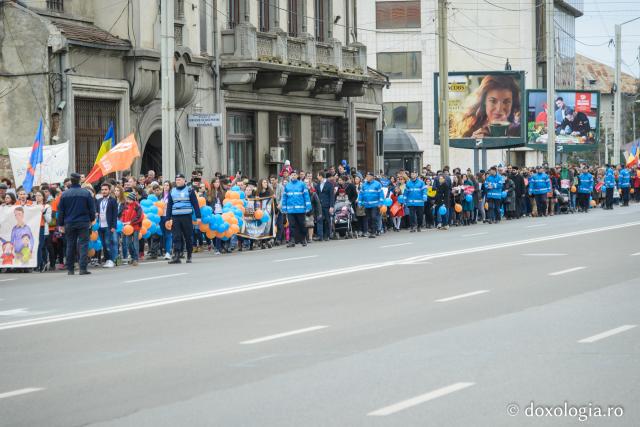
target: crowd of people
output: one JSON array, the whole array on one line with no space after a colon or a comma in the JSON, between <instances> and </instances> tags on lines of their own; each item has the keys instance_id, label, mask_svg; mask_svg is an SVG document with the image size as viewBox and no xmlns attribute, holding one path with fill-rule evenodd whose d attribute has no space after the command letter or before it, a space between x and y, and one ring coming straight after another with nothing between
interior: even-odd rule
<instances>
[{"instance_id":1,"label":"crowd of people","mask_svg":"<svg viewBox=\"0 0 640 427\"><path fill-rule=\"evenodd\" d=\"M84 183L84 176L74 173L62 183L42 183L30 192L14 187L10 179L0 179L0 198L6 206L40 205L42 213L36 271L66 270L74 275L77 262L80 274L90 274L89 266L114 267L125 264L137 267L139 260L164 258L170 263L191 262L193 252L209 251L218 255L283 245L290 247L348 237L375 238L386 232L419 232L425 229L447 230L453 226L471 226L478 223L495 224L524 217L544 217L563 213L586 212L591 208L613 209L614 205L628 206L630 200L640 201L640 169L617 166L562 165L525 168L498 165L476 173L446 167L434 172L428 164L420 171L400 171L391 176L360 173L344 161L337 166L313 173L295 169L287 162L279 174L257 180L242 175L226 176L218 173L210 180L204 180L200 171L194 171L189 180L181 173L167 181L151 171L137 178L125 172L122 179L107 178L96 184ZM273 199L273 224L266 238L254 239L236 234L213 238L199 227L201 211L206 209L215 214L223 214L227 202L226 193L232 190L243 194L242 199ZM152 234L145 231L143 208L146 199L156 201L163 207L158 213L157 231ZM92 229L102 244L96 251L90 247ZM250 221L255 213L246 211L244 221Z\"/></svg>"}]
</instances>

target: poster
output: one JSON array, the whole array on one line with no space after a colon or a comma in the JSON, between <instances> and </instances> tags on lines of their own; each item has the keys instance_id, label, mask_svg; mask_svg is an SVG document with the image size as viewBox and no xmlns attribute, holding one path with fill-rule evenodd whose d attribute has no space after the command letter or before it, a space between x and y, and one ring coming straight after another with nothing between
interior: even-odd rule
<instances>
[{"instance_id":1,"label":"poster","mask_svg":"<svg viewBox=\"0 0 640 427\"><path fill-rule=\"evenodd\" d=\"M37 256L41 216L41 208L36 206L0 206L0 242L2 249L0 257L0 268L33 268L37 267Z\"/></svg>"},{"instance_id":2,"label":"poster","mask_svg":"<svg viewBox=\"0 0 640 427\"><path fill-rule=\"evenodd\" d=\"M529 90L527 94L527 143L534 148L540 144L547 144L547 118L552 114L556 136L555 141L557 145L563 145L567 148L593 148L598 140L599 130L599 93L594 91L559 90L554 94L554 104L551 110L547 104L547 93L542 90Z\"/></svg>"},{"instance_id":3,"label":"poster","mask_svg":"<svg viewBox=\"0 0 640 427\"><path fill-rule=\"evenodd\" d=\"M247 203L245 207L245 213L243 219L243 225L238 235L240 237L259 240L262 239L269 239L275 237L275 220L274 197L267 197L265 198L247 198ZM256 220L255 213L257 210L261 211L263 216L260 220Z\"/></svg>"},{"instance_id":4,"label":"poster","mask_svg":"<svg viewBox=\"0 0 640 427\"><path fill-rule=\"evenodd\" d=\"M522 113L524 106L524 73L517 71L505 71L503 72L453 72L448 74L448 98L449 139L452 147L463 148L475 148L477 143L481 143L486 148L502 148L524 144L524 132L522 120ZM435 87L436 91L436 129L438 128L439 112L439 76L436 75Z\"/></svg>"},{"instance_id":5,"label":"poster","mask_svg":"<svg viewBox=\"0 0 640 427\"><path fill-rule=\"evenodd\" d=\"M69 163L69 142L55 145L45 145L43 149L43 163L37 167L34 182L34 186L39 186L42 182L51 183L62 183L68 175ZM32 147L20 147L18 148L9 148L9 154L14 180L19 187L24 181L28 162L31 153Z\"/></svg>"}]
</instances>

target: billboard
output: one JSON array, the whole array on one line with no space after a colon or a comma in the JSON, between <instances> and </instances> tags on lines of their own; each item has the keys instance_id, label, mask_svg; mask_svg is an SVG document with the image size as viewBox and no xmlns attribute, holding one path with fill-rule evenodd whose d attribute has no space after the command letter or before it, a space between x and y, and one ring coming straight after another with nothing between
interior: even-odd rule
<instances>
[{"instance_id":1,"label":"billboard","mask_svg":"<svg viewBox=\"0 0 640 427\"><path fill-rule=\"evenodd\" d=\"M547 104L547 94L545 90L527 90L527 146L534 149L546 150L547 136L547 122L549 115L553 115L554 126L556 135L555 142L562 151L588 151L596 148L599 137L599 127L600 93L595 91L557 90L554 96L554 104L550 110Z\"/></svg>"},{"instance_id":2,"label":"billboard","mask_svg":"<svg viewBox=\"0 0 640 427\"><path fill-rule=\"evenodd\" d=\"M448 74L449 100L448 109L450 146L457 148L475 148L481 146L485 148L507 148L525 145L525 128L522 119L522 111L524 111L524 71L485 71L483 72L452 72ZM439 115L439 76L436 72L434 80L435 106L435 129L438 129ZM435 144L439 144L439 136L437 131Z\"/></svg>"}]
</instances>

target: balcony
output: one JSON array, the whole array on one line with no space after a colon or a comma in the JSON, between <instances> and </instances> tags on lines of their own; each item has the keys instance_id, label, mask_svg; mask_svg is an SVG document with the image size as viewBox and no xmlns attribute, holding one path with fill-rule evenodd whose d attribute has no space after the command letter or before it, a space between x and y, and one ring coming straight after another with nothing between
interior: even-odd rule
<instances>
[{"instance_id":1,"label":"balcony","mask_svg":"<svg viewBox=\"0 0 640 427\"><path fill-rule=\"evenodd\" d=\"M222 85L227 86L253 84L254 89L267 89L280 88L285 92L309 92L313 95L324 94L334 94L338 96L361 96L367 82L372 78L367 74L366 47L358 42L344 47L340 41L334 39L324 43L316 42L311 35L305 34L299 37L291 37L281 29L271 32L259 32L249 23L241 23L231 29L223 30L221 48Z\"/></svg>"}]
</instances>

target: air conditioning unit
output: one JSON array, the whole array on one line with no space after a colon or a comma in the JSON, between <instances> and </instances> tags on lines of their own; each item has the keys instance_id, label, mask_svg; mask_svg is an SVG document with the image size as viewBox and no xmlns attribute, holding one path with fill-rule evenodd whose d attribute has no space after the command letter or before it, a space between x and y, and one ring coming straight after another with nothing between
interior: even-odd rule
<instances>
[{"instance_id":1,"label":"air conditioning unit","mask_svg":"<svg viewBox=\"0 0 640 427\"><path fill-rule=\"evenodd\" d=\"M313 163L325 163L326 161L326 148L321 148L317 147L312 149L312 159Z\"/></svg>"},{"instance_id":2,"label":"air conditioning unit","mask_svg":"<svg viewBox=\"0 0 640 427\"><path fill-rule=\"evenodd\" d=\"M284 163L285 159L285 152L284 147L270 147L270 161L273 163Z\"/></svg>"}]
</instances>

